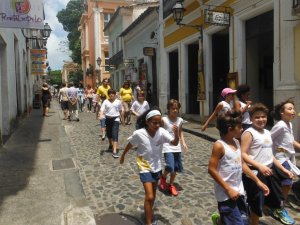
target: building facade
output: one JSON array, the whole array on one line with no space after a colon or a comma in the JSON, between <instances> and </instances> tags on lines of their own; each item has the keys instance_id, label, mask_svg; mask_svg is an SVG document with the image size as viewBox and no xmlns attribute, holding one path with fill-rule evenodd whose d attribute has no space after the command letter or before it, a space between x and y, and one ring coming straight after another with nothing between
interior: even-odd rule
<instances>
[{"instance_id":1,"label":"building facade","mask_svg":"<svg viewBox=\"0 0 300 225\"><path fill-rule=\"evenodd\" d=\"M196 28L185 26L179 26L175 23L170 10L170 1L160 0L160 18L165 28L161 31L164 50L161 49L161 63L168 66L160 70L161 87L159 91L161 99L178 98L182 103L183 113L192 114L199 114L201 120L210 114L220 99L220 93L223 88L229 86L235 88L238 84L247 83L251 88L251 97L254 102L262 102L272 110L274 104L294 96L295 106L299 105L300 98L299 93L299 58L299 30L300 24L292 1L266 0L236 1L238 0L216 1L204 0L200 1L186 0L182 3L186 9L182 23L202 26L202 34ZM221 26L205 23L206 9L215 11L230 13L230 26ZM202 57L203 61L203 69L204 79L199 79L199 61ZM296 135L300 135L299 118L294 121ZM204 86L204 94L198 92L200 86ZM192 90L198 90L195 94Z\"/></svg>"},{"instance_id":2,"label":"building facade","mask_svg":"<svg viewBox=\"0 0 300 225\"><path fill-rule=\"evenodd\" d=\"M29 52L27 48L26 40L20 29L14 28L0 28L0 94L1 98L0 103L0 145L6 140L16 127L21 116L31 111L33 96L33 89L34 77L30 73Z\"/></svg>"},{"instance_id":3,"label":"building facade","mask_svg":"<svg viewBox=\"0 0 300 225\"><path fill-rule=\"evenodd\" d=\"M105 25L109 22L117 7L124 5L128 5L130 1L128 2L118 0L96 1L98 0L85 0L84 3L84 12L81 17L80 22L79 30L81 33L81 42L82 64L82 68L84 75L84 87L89 83L92 87L96 87L104 78L109 78L110 74L107 65L109 57L108 36L106 32L103 32ZM100 59L97 64L98 57Z\"/></svg>"}]
</instances>

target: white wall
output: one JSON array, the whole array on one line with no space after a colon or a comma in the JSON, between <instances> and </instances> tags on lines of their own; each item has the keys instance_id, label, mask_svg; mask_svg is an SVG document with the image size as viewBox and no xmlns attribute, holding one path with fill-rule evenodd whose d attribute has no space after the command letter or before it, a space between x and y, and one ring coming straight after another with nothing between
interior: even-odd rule
<instances>
[{"instance_id":1,"label":"white wall","mask_svg":"<svg viewBox=\"0 0 300 225\"><path fill-rule=\"evenodd\" d=\"M9 135L12 131L11 125L15 123L18 112L19 108L19 115L23 114L32 104L32 89L33 79L31 75L26 76L27 51L24 37L20 29L4 28L0 28L0 78L0 92L1 96L0 107L0 123L1 135Z\"/></svg>"}]
</instances>

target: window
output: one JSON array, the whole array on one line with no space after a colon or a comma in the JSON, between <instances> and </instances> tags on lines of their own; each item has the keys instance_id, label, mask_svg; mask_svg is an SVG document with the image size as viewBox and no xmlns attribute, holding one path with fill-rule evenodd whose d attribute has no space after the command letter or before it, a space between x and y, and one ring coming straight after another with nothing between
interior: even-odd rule
<instances>
[{"instance_id":1,"label":"window","mask_svg":"<svg viewBox=\"0 0 300 225\"><path fill-rule=\"evenodd\" d=\"M104 53L105 57L105 71L109 71L109 63L110 65L109 60L109 53L105 51Z\"/></svg>"}]
</instances>

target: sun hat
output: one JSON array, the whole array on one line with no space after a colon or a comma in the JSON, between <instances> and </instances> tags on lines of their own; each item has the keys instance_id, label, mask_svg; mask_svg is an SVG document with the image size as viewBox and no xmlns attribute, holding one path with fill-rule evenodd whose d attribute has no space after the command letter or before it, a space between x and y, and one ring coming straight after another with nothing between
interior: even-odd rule
<instances>
[{"instance_id":1,"label":"sun hat","mask_svg":"<svg viewBox=\"0 0 300 225\"><path fill-rule=\"evenodd\" d=\"M237 91L230 88L224 88L221 93L221 95L224 99L226 96L226 95L231 94L236 92Z\"/></svg>"}]
</instances>

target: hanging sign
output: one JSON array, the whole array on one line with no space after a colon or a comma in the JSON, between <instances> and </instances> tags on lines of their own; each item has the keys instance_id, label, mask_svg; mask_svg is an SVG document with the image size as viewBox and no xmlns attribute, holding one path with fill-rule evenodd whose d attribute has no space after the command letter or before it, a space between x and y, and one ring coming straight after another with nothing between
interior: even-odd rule
<instances>
[{"instance_id":1,"label":"hanging sign","mask_svg":"<svg viewBox=\"0 0 300 225\"><path fill-rule=\"evenodd\" d=\"M31 71L32 75L44 75L48 74L46 72L47 65L46 67L46 58L47 50L43 49L32 49L30 50L31 58L31 63L32 61L31 67Z\"/></svg>"},{"instance_id":2,"label":"hanging sign","mask_svg":"<svg viewBox=\"0 0 300 225\"><path fill-rule=\"evenodd\" d=\"M144 56L154 56L154 48L152 47L145 47L144 46L143 51Z\"/></svg>"},{"instance_id":3,"label":"hanging sign","mask_svg":"<svg viewBox=\"0 0 300 225\"><path fill-rule=\"evenodd\" d=\"M15 28L23 28L44 29L44 19L43 0L0 0L0 27Z\"/></svg>"},{"instance_id":4,"label":"hanging sign","mask_svg":"<svg viewBox=\"0 0 300 225\"><path fill-rule=\"evenodd\" d=\"M207 23L222 26L230 26L230 13L226 12L223 12L211 10L205 10L205 23Z\"/></svg>"}]
</instances>

